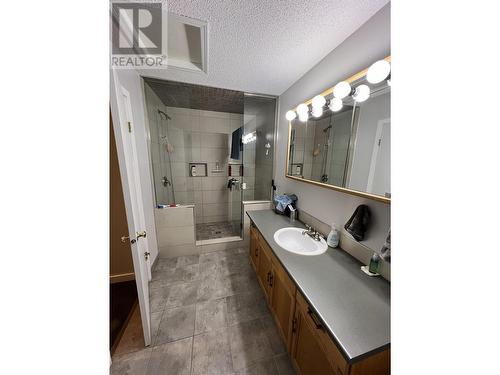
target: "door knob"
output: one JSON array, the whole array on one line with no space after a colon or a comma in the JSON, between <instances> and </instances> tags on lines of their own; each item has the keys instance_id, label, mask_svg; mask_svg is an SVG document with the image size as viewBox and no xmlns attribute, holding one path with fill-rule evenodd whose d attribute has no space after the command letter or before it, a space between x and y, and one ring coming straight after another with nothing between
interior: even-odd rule
<instances>
[{"instance_id":1,"label":"door knob","mask_svg":"<svg viewBox=\"0 0 500 375\"><path fill-rule=\"evenodd\" d=\"M140 231L142 232L137 232L136 235L137 239L142 238L146 238L146 231Z\"/></svg>"}]
</instances>

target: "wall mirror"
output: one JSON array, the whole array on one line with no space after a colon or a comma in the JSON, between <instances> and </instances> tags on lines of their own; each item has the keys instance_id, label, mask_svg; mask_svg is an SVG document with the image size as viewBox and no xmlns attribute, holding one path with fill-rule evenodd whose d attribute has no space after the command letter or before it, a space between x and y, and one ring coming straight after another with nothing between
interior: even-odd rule
<instances>
[{"instance_id":1,"label":"wall mirror","mask_svg":"<svg viewBox=\"0 0 500 375\"><path fill-rule=\"evenodd\" d=\"M391 189L390 184L390 95L391 91L390 80L390 57L375 63L369 68L345 80L308 101L287 112L289 123L289 135L286 177L355 195L367 197L390 204Z\"/></svg>"}]
</instances>

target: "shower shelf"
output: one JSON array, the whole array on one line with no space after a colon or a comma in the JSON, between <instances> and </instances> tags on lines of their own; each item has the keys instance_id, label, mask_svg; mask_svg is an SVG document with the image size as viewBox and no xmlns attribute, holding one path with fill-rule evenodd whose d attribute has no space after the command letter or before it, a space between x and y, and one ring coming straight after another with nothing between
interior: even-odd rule
<instances>
[{"instance_id":1,"label":"shower shelf","mask_svg":"<svg viewBox=\"0 0 500 375\"><path fill-rule=\"evenodd\" d=\"M228 166L228 176L243 177L244 173L243 172L244 168L242 163L229 163ZM238 167L238 175L232 173L232 166Z\"/></svg>"}]
</instances>

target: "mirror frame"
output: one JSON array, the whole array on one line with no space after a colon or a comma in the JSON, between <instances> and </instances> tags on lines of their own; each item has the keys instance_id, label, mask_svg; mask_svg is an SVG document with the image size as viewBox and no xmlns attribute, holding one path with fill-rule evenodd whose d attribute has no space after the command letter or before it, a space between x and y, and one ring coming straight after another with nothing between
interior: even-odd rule
<instances>
[{"instance_id":1,"label":"mirror frame","mask_svg":"<svg viewBox=\"0 0 500 375\"><path fill-rule=\"evenodd\" d=\"M291 121L288 121L288 137L286 158L285 171L285 177L294 180L307 183L356 196L367 198L388 204L391 202L391 198L373 194L332 185L308 179L301 178L288 174L290 153L290 142L292 126ZM366 76L368 69L367 68L359 72L344 80L351 83L360 79ZM330 88L320 93L324 97L333 94L333 84ZM386 56L383 60L391 62L391 56ZM311 104L312 98L304 102L307 105ZM296 107L292 109L296 111Z\"/></svg>"}]
</instances>

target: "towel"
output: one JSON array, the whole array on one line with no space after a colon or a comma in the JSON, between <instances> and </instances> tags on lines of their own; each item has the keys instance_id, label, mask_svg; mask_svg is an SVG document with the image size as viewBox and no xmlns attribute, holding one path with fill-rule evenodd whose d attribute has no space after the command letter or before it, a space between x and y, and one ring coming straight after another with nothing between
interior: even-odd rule
<instances>
[{"instance_id":1,"label":"towel","mask_svg":"<svg viewBox=\"0 0 500 375\"><path fill-rule=\"evenodd\" d=\"M231 150L231 156L230 154L231 159L236 159L236 160L240 159L240 153L243 149L242 139L243 131L243 127L241 127L233 131L232 135Z\"/></svg>"},{"instance_id":2,"label":"towel","mask_svg":"<svg viewBox=\"0 0 500 375\"><path fill-rule=\"evenodd\" d=\"M391 257L391 231L389 230L387 237L384 244L381 249L381 258L390 263Z\"/></svg>"},{"instance_id":3,"label":"towel","mask_svg":"<svg viewBox=\"0 0 500 375\"><path fill-rule=\"evenodd\" d=\"M296 208L296 203L298 199L296 195L294 194L285 194L281 195L278 195L274 197L275 210L276 213L288 215L290 214L290 208L287 206L291 205L295 210Z\"/></svg>"},{"instance_id":4,"label":"towel","mask_svg":"<svg viewBox=\"0 0 500 375\"><path fill-rule=\"evenodd\" d=\"M369 224L371 214L368 206L364 205L359 205L356 209L353 214L344 227L348 233L352 235L356 241L360 241L364 239L364 235L366 231Z\"/></svg>"}]
</instances>

